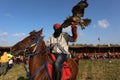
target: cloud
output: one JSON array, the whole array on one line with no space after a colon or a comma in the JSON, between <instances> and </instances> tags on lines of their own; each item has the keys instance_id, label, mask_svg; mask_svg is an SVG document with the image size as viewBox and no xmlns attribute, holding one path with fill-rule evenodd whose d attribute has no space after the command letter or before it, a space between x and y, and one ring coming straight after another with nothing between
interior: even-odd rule
<instances>
[{"instance_id":1,"label":"cloud","mask_svg":"<svg viewBox=\"0 0 120 80\"><path fill-rule=\"evenodd\" d=\"M0 37L4 37L5 36L9 34L6 32L1 32L0 35Z\"/></svg>"},{"instance_id":2,"label":"cloud","mask_svg":"<svg viewBox=\"0 0 120 80\"><path fill-rule=\"evenodd\" d=\"M14 41L12 41L7 37L4 37L0 38L0 46L10 46L14 44L12 42Z\"/></svg>"},{"instance_id":3,"label":"cloud","mask_svg":"<svg viewBox=\"0 0 120 80\"><path fill-rule=\"evenodd\" d=\"M9 34L6 32L1 32L0 35L0 44L1 44L5 43L9 40L5 37Z\"/></svg>"},{"instance_id":4,"label":"cloud","mask_svg":"<svg viewBox=\"0 0 120 80\"><path fill-rule=\"evenodd\" d=\"M17 33L12 35L15 37L21 37L25 35L25 33Z\"/></svg>"},{"instance_id":5,"label":"cloud","mask_svg":"<svg viewBox=\"0 0 120 80\"><path fill-rule=\"evenodd\" d=\"M107 20L103 19L104 20L99 20L98 22L98 26L102 28L106 28L109 27L110 24L109 23Z\"/></svg>"},{"instance_id":6,"label":"cloud","mask_svg":"<svg viewBox=\"0 0 120 80\"><path fill-rule=\"evenodd\" d=\"M0 43L3 42L7 42L7 39L5 38L0 38Z\"/></svg>"}]
</instances>

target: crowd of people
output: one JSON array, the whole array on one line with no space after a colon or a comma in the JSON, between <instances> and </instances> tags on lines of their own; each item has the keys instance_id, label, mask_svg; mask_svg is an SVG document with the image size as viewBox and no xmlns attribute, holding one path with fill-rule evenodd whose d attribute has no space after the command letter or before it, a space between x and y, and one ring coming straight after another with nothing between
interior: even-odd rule
<instances>
[{"instance_id":1,"label":"crowd of people","mask_svg":"<svg viewBox=\"0 0 120 80\"><path fill-rule=\"evenodd\" d=\"M79 59L89 59L93 60L100 59L120 59L120 53L115 53L108 52L104 53L81 53L77 55Z\"/></svg>"}]
</instances>

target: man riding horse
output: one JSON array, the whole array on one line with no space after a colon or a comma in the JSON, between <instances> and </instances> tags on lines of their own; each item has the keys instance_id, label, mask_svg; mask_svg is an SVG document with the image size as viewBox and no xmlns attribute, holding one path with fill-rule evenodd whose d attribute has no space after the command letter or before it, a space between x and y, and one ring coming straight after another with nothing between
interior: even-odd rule
<instances>
[{"instance_id":1,"label":"man riding horse","mask_svg":"<svg viewBox=\"0 0 120 80\"><path fill-rule=\"evenodd\" d=\"M70 54L70 52L68 50L68 42L75 42L76 41L78 36L77 29L76 25L73 23L71 23L71 25L72 31L71 29L72 33L72 36L67 33L62 32L62 29L61 24L57 23L53 25L54 31L54 32L49 38L47 42L47 46L54 46L51 52L55 56L56 60L53 66L55 67L55 73L53 75L55 76L54 80L61 80L61 76L62 74L61 70L63 65L62 65L65 60L67 60L67 59ZM62 49L64 50L61 50Z\"/></svg>"},{"instance_id":2,"label":"man riding horse","mask_svg":"<svg viewBox=\"0 0 120 80\"><path fill-rule=\"evenodd\" d=\"M83 19L79 18L84 16L84 9L88 7L88 5L87 0L81 0L78 4L73 7L72 10L73 15L66 19L63 23L64 24L60 24L58 23L53 25L54 31L54 32L49 38L47 42L47 46L53 46L53 48L51 52L56 58L56 62L54 63L55 71L55 75L54 73L55 77L54 80L61 80L61 75L62 73L61 74L62 65L65 60L67 60L68 53L69 54L71 53L68 50L68 42L75 42L77 40L78 36L76 24L77 25L79 24L83 30L91 21L90 19ZM63 33L62 30L64 28L69 27L67 26L71 26L72 36L67 33ZM60 48L61 46L62 50ZM60 45L55 45L58 44Z\"/></svg>"}]
</instances>

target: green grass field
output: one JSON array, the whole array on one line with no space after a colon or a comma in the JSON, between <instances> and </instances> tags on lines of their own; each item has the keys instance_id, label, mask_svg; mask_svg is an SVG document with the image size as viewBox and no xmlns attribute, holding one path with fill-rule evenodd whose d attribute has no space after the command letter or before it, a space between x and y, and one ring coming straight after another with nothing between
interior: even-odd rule
<instances>
[{"instance_id":1,"label":"green grass field","mask_svg":"<svg viewBox=\"0 0 120 80\"><path fill-rule=\"evenodd\" d=\"M120 80L120 59L113 59L111 63L109 63L109 60L80 60L79 63L79 72L77 76L77 79L75 80ZM9 70L5 76L0 76L0 80L16 80L21 77L23 77L27 78L25 74L25 72L22 64L18 65L17 63L16 65L14 65L12 69Z\"/></svg>"},{"instance_id":2,"label":"green grass field","mask_svg":"<svg viewBox=\"0 0 120 80\"><path fill-rule=\"evenodd\" d=\"M78 63L80 63L79 66L79 73L77 77L77 80L120 80L120 60L114 60L116 59L110 61L112 61L110 64L109 60L99 60L95 61L91 60L84 60L83 62L83 60Z\"/></svg>"}]
</instances>

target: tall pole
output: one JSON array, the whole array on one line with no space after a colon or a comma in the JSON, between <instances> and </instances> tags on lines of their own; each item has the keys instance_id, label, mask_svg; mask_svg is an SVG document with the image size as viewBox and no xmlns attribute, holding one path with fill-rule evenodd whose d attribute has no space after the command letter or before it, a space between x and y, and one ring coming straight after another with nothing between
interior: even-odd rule
<instances>
[{"instance_id":1,"label":"tall pole","mask_svg":"<svg viewBox=\"0 0 120 80\"><path fill-rule=\"evenodd\" d=\"M98 37L98 49L99 49L98 53L100 53L100 37Z\"/></svg>"}]
</instances>

